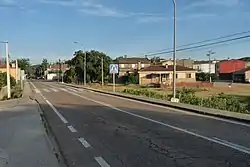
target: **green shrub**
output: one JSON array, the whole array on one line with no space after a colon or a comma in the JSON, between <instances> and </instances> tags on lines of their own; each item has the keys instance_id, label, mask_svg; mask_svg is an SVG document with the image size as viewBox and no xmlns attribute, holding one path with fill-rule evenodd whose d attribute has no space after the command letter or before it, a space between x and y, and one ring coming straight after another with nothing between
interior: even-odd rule
<instances>
[{"instance_id":1,"label":"green shrub","mask_svg":"<svg viewBox=\"0 0 250 167\"><path fill-rule=\"evenodd\" d=\"M235 97L233 96L227 95L223 93L206 98L197 97L195 94L195 90L190 88L184 88L181 90L177 91L177 96L180 100L181 104L182 103L193 105L196 105L204 107L217 109L243 113L250 113L250 101L248 105L243 103ZM140 96L144 96L152 98L166 100L170 100L170 99L166 94L162 94L154 91L151 91L147 89L124 89L123 92L124 93Z\"/></svg>"}]
</instances>

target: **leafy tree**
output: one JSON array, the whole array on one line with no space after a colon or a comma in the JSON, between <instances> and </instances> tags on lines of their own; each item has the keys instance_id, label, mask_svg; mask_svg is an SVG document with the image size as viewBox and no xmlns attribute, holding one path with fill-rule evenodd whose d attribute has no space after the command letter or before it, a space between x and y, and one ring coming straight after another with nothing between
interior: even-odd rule
<instances>
[{"instance_id":1,"label":"leafy tree","mask_svg":"<svg viewBox=\"0 0 250 167\"><path fill-rule=\"evenodd\" d=\"M97 51L93 50L85 52L84 52L80 50L74 53L74 57L70 60L65 62L70 65L68 66L74 67L75 71L75 74L74 79L75 77L78 82L83 82L84 78L84 65L85 53L86 55L86 78L87 82L97 82L101 81L102 76L100 75L102 74L101 69L101 61L103 58L103 65L104 77L106 78L109 74L109 65L112 61L112 59L104 53ZM73 75L72 71L66 74L69 75ZM73 76L72 76L68 76L66 77L73 78Z\"/></svg>"},{"instance_id":2,"label":"leafy tree","mask_svg":"<svg viewBox=\"0 0 250 167\"><path fill-rule=\"evenodd\" d=\"M151 60L151 63L155 64L160 63L161 59L161 58L157 56L153 56L155 57L151 58L150 62Z\"/></svg>"},{"instance_id":3,"label":"leafy tree","mask_svg":"<svg viewBox=\"0 0 250 167\"><path fill-rule=\"evenodd\" d=\"M65 71L64 76L64 82L71 83L76 81L76 73L74 68L70 68L69 70Z\"/></svg>"},{"instance_id":4,"label":"leafy tree","mask_svg":"<svg viewBox=\"0 0 250 167\"><path fill-rule=\"evenodd\" d=\"M17 59L18 64L18 68L19 66L21 70L25 70L26 71L29 66L30 68L31 63L30 65L30 59L26 58L20 58L22 59Z\"/></svg>"},{"instance_id":5,"label":"leafy tree","mask_svg":"<svg viewBox=\"0 0 250 167\"><path fill-rule=\"evenodd\" d=\"M41 77L43 74L43 67L40 65L36 67L35 72L35 76L37 77Z\"/></svg>"},{"instance_id":6,"label":"leafy tree","mask_svg":"<svg viewBox=\"0 0 250 167\"><path fill-rule=\"evenodd\" d=\"M45 75L45 71L47 70L49 64L47 59L43 59L41 65L42 71L42 75Z\"/></svg>"}]
</instances>

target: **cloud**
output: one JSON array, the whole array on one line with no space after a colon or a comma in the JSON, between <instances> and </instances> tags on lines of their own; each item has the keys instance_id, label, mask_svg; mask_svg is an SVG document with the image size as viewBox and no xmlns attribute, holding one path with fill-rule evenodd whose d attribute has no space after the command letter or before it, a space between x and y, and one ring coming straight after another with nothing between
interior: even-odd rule
<instances>
[{"instance_id":1,"label":"cloud","mask_svg":"<svg viewBox=\"0 0 250 167\"><path fill-rule=\"evenodd\" d=\"M195 2L194 2L189 5L186 6L185 9L190 9L200 7L216 6L231 7L233 7L241 4L242 3L241 0L200 0Z\"/></svg>"},{"instance_id":2,"label":"cloud","mask_svg":"<svg viewBox=\"0 0 250 167\"><path fill-rule=\"evenodd\" d=\"M192 13L194 14L189 14L184 18L189 19L195 19L206 18L213 17L217 17L219 16L213 13Z\"/></svg>"},{"instance_id":3,"label":"cloud","mask_svg":"<svg viewBox=\"0 0 250 167\"><path fill-rule=\"evenodd\" d=\"M146 17L145 20L149 17L154 17L152 16L159 17L160 17L160 14L149 13L145 13L127 12L121 11L113 7L110 7L105 5L101 3L98 3L94 0L40 0L41 3L48 4L59 5L63 6L72 7L76 8L79 12L89 15L107 17L115 17L119 18L136 17Z\"/></svg>"},{"instance_id":4,"label":"cloud","mask_svg":"<svg viewBox=\"0 0 250 167\"><path fill-rule=\"evenodd\" d=\"M136 20L138 20L138 22L143 23L155 23L164 22L170 20L166 17L160 16L146 16L144 17L140 17Z\"/></svg>"},{"instance_id":5,"label":"cloud","mask_svg":"<svg viewBox=\"0 0 250 167\"><path fill-rule=\"evenodd\" d=\"M77 1L75 0L40 0L41 3L47 4L51 4L65 6L73 6L77 5Z\"/></svg>"},{"instance_id":6,"label":"cloud","mask_svg":"<svg viewBox=\"0 0 250 167\"><path fill-rule=\"evenodd\" d=\"M12 8L20 10L26 10L26 8L18 4L17 1L13 0L0 0L0 8Z\"/></svg>"}]
</instances>

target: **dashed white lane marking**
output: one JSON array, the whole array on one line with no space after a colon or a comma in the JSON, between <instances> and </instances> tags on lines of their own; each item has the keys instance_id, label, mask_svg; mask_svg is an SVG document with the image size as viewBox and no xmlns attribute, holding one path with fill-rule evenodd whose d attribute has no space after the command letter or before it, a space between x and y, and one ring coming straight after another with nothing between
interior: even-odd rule
<instances>
[{"instance_id":1,"label":"dashed white lane marking","mask_svg":"<svg viewBox=\"0 0 250 167\"><path fill-rule=\"evenodd\" d=\"M80 138L78 139L85 148L87 148L91 147L89 143L83 138Z\"/></svg>"},{"instance_id":2,"label":"dashed white lane marking","mask_svg":"<svg viewBox=\"0 0 250 167\"><path fill-rule=\"evenodd\" d=\"M36 93L40 93L40 90L36 88L37 89L34 89Z\"/></svg>"},{"instance_id":3,"label":"dashed white lane marking","mask_svg":"<svg viewBox=\"0 0 250 167\"><path fill-rule=\"evenodd\" d=\"M43 91L47 92L51 92L49 90L44 88Z\"/></svg>"},{"instance_id":4,"label":"dashed white lane marking","mask_svg":"<svg viewBox=\"0 0 250 167\"><path fill-rule=\"evenodd\" d=\"M216 137L213 138L219 142L224 143L222 144L227 145L241 151L242 152L247 153L245 154L250 154L250 148L249 148L236 144L233 143L225 140L220 139Z\"/></svg>"},{"instance_id":5,"label":"dashed white lane marking","mask_svg":"<svg viewBox=\"0 0 250 167\"><path fill-rule=\"evenodd\" d=\"M67 90L63 88L58 88L61 89L63 91L67 91Z\"/></svg>"},{"instance_id":6,"label":"dashed white lane marking","mask_svg":"<svg viewBox=\"0 0 250 167\"><path fill-rule=\"evenodd\" d=\"M67 88L71 91L78 92L78 90L71 88Z\"/></svg>"},{"instance_id":7,"label":"dashed white lane marking","mask_svg":"<svg viewBox=\"0 0 250 167\"><path fill-rule=\"evenodd\" d=\"M117 111L119 111L126 114L139 118L155 123L172 129L197 137L208 141L216 143L220 145L222 145L230 148L247 154L250 154L250 152L248 150L244 150L243 148L236 147L220 141L216 140L216 139L201 135L197 133L189 131L190 130L183 129L172 125L155 120L150 118L146 117L133 113L117 108L109 104L95 100L88 98L72 92L69 92L69 93L82 98L96 103L105 106L109 107Z\"/></svg>"},{"instance_id":8,"label":"dashed white lane marking","mask_svg":"<svg viewBox=\"0 0 250 167\"><path fill-rule=\"evenodd\" d=\"M62 121L63 123L67 124L68 122L58 111L48 100L45 100L47 103L53 110Z\"/></svg>"},{"instance_id":9,"label":"dashed white lane marking","mask_svg":"<svg viewBox=\"0 0 250 167\"><path fill-rule=\"evenodd\" d=\"M101 167L110 167L110 165L101 157L96 157L94 158Z\"/></svg>"},{"instance_id":10,"label":"dashed white lane marking","mask_svg":"<svg viewBox=\"0 0 250 167\"><path fill-rule=\"evenodd\" d=\"M69 126L67 126L70 131L74 133L78 131L71 125Z\"/></svg>"},{"instance_id":11,"label":"dashed white lane marking","mask_svg":"<svg viewBox=\"0 0 250 167\"><path fill-rule=\"evenodd\" d=\"M58 90L53 88L49 88L53 91L56 92L58 92Z\"/></svg>"}]
</instances>

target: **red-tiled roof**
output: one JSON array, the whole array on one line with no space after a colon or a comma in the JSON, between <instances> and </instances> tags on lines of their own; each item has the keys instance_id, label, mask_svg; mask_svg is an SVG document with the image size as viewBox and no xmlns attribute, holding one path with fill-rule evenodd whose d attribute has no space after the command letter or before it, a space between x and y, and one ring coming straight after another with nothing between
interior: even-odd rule
<instances>
[{"instance_id":1,"label":"red-tiled roof","mask_svg":"<svg viewBox=\"0 0 250 167\"><path fill-rule=\"evenodd\" d=\"M241 73L248 71L250 71L250 67L246 67L248 68L241 69L243 70L235 71L236 74L238 72L239 73L243 72Z\"/></svg>"},{"instance_id":2,"label":"red-tiled roof","mask_svg":"<svg viewBox=\"0 0 250 167\"><path fill-rule=\"evenodd\" d=\"M166 67L167 66L152 65L150 66L145 68L139 71L173 71L173 65L169 65ZM195 71L194 69L182 66L176 65L176 71Z\"/></svg>"}]
</instances>

